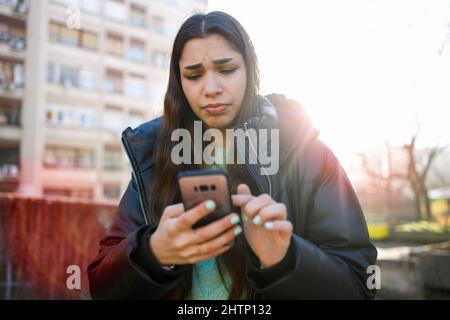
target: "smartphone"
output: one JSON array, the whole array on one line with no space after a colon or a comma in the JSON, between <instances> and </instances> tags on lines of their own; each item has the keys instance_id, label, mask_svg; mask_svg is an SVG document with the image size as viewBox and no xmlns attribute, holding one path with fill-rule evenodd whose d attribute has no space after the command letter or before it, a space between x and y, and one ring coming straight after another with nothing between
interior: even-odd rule
<instances>
[{"instance_id":1,"label":"smartphone","mask_svg":"<svg viewBox=\"0 0 450 320\"><path fill-rule=\"evenodd\" d=\"M229 187L229 178L227 173L222 170L192 170L190 171L183 171L178 174L178 183L185 211L186 211L196 206L203 201L208 200L213 200L216 205L216 209L193 225L193 228L199 228L219 219L230 213L232 209L231 195Z\"/></svg>"}]
</instances>

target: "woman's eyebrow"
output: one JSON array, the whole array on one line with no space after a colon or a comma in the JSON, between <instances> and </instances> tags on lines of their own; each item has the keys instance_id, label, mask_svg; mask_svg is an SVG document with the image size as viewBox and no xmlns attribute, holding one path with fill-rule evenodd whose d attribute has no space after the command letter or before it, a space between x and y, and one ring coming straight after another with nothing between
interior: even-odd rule
<instances>
[{"instance_id":1,"label":"woman's eyebrow","mask_svg":"<svg viewBox=\"0 0 450 320\"><path fill-rule=\"evenodd\" d=\"M213 60L213 64L218 65L224 64L228 62L234 60L231 58L223 58L219 59ZM203 66L202 63L196 63L198 64L189 65L184 67L184 69L192 70L201 68Z\"/></svg>"}]
</instances>

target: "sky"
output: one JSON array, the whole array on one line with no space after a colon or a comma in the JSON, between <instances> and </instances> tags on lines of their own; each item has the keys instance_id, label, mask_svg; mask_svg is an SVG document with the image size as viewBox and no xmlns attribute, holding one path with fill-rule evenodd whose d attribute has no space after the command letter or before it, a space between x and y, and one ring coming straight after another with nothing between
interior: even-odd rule
<instances>
[{"instance_id":1,"label":"sky","mask_svg":"<svg viewBox=\"0 0 450 320\"><path fill-rule=\"evenodd\" d=\"M417 122L422 124L418 144L423 147L450 143L450 0L379 0L375 1L363 0L309 0L279 0L275 1L259 0L208 0L208 11L221 10L233 15L249 33L258 56L261 74L261 94L283 93L301 103L321 132L321 137L336 153L342 159L356 152L376 149L387 140L395 146L407 142Z\"/></svg>"}]
</instances>

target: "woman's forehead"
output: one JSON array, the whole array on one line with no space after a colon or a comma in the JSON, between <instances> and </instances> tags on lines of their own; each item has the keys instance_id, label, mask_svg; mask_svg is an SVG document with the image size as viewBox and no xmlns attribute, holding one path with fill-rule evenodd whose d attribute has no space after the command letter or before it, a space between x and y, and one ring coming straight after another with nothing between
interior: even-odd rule
<instances>
[{"instance_id":1,"label":"woman's forehead","mask_svg":"<svg viewBox=\"0 0 450 320\"><path fill-rule=\"evenodd\" d=\"M216 61L221 60L222 63L226 59L232 59L229 61L236 62L242 61L242 57L240 53L236 51L226 39L219 35L211 35L206 38L197 38L189 40L185 45L181 56L180 63L181 67L189 66L199 64L212 64Z\"/></svg>"}]
</instances>

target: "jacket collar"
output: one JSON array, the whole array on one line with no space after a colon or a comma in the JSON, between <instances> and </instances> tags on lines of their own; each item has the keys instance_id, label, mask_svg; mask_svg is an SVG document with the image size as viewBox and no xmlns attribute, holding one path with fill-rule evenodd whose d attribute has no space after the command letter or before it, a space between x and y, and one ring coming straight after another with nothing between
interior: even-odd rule
<instances>
[{"instance_id":1,"label":"jacket collar","mask_svg":"<svg viewBox=\"0 0 450 320\"><path fill-rule=\"evenodd\" d=\"M151 167L155 164L154 154L153 150L157 136L163 121L163 117L159 117L144 123L134 129L128 127L122 134L122 140L128 156L135 172L139 173Z\"/></svg>"}]
</instances>

